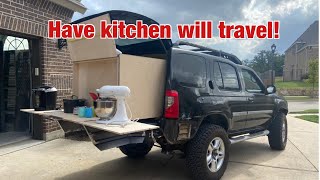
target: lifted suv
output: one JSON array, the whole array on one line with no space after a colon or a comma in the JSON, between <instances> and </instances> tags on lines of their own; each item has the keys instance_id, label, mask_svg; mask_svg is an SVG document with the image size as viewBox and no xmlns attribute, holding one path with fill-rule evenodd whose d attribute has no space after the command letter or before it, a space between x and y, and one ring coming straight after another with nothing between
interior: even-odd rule
<instances>
[{"instance_id":1,"label":"lifted suv","mask_svg":"<svg viewBox=\"0 0 320 180\"><path fill-rule=\"evenodd\" d=\"M164 117L158 121L162 131L155 135L155 139L161 146L164 152L169 152L175 150L180 150L186 153L186 157L187 165L194 179L218 179L222 177L227 167L229 156L229 148L231 144L257 137L267 135L271 149L281 150L285 149L287 138L287 126L286 115L288 111L287 103L283 98L276 95L276 89L273 85L266 88L255 72L251 69L242 65L241 61L234 55L201 46L187 42L178 42L171 48L171 52L168 61L168 68L166 90L166 100L164 113ZM120 147L121 151L130 156L137 157L146 155L151 149L153 145L153 141L147 140L142 144L131 144ZM181 46L190 46L194 49L185 50Z\"/></svg>"}]
</instances>

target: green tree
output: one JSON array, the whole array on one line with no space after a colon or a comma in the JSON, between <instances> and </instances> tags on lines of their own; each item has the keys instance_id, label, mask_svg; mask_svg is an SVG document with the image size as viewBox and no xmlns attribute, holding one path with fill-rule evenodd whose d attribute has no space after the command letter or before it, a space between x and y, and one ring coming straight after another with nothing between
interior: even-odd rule
<instances>
[{"instance_id":1,"label":"green tree","mask_svg":"<svg viewBox=\"0 0 320 180\"><path fill-rule=\"evenodd\" d=\"M311 82L313 86L312 93L312 97L314 97L314 94L315 84L317 84L319 79L319 61L318 59L314 59L309 62L309 66L308 81L310 84Z\"/></svg>"},{"instance_id":2,"label":"green tree","mask_svg":"<svg viewBox=\"0 0 320 180\"><path fill-rule=\"evenodd\" d=\"M273 60L274 62L274 68L276 76L282 76L283 74L283 68L285 56L284 54L277 54L277 53L273 56L272 52L270 51L262 50L256 54L252 60L247 60L247 59L243 61L244 65L248 66L255 70L256 72L263 73L271 69L271 64Z\"/></svg>"},{"instance_id":3,"label":"green tree","mask_svg":"<svg viewBox=\"0 0 320 180\"><path fill-rule=\"evenodd\" d=\"M285 55L283 54L275 54L275 65L274 63L275 75L278 76L283 76L283 68L285 59Z\"/></svg>"}]
</instances>

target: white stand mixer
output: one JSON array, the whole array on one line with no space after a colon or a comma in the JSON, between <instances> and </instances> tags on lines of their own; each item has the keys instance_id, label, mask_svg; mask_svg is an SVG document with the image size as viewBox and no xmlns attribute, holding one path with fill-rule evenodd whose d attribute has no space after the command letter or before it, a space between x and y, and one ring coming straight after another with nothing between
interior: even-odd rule
<instances>
[{"instance_id":1,"label":"white stand mixer","mask_svg":"<svg viewBox=\"0 0 320 180\"><path fill-rule=\"evenodd\" d=\"M107 120L101 119L96 121L96 123L102 124L106 124L119 125L123 126L131 122L127 115L126 109L126 105L125 98L129 96L130 94L130 89L126 86L104 86L99 89L95 90L99 93L100 98L114 98L117 100L116 103L116 112L114 116L110 119L105 119Z\"/></svg>"}]
</instances>

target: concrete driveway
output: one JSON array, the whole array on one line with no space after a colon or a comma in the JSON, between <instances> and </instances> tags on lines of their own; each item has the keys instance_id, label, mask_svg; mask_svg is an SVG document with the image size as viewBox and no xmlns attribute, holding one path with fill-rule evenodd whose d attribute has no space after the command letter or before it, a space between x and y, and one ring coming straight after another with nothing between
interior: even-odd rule
<instances>
[{"instance_id":1,"label":"concrete driveway","mask_svg":"<svg viewBox=\"0 0 320 180\"><path fill-rule=\"evenodd\" d=\"M0 156L0 160L1 164L0 169L1 178L8 177L5 179L72 179L76 180L83 179L151 179L189 179L188 172L185 166L185 162L180 154L175 155L172 159L168 156L160 153L160 149L154 148L150 154L144 159L138 160L129 159L122 155L118 149L113 149L100 152L89 142L64 139L60 139L41 144ZM289 140L285 151L272 151L269 147L266 137L263 137L233 145L231 147L230 161L226 172L223 179L311 179L318 179L318 124L300 120L293 117L288 116L289 128Z\"/></svg>"}]
</instances>

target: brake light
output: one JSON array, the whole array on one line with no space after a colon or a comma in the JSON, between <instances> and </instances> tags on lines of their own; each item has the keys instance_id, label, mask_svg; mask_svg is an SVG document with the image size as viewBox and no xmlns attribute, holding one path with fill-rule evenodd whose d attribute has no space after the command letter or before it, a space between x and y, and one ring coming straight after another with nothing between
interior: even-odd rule
<instances>
[{"instance_id":1,"label":"brake light","mask_svg":"<svg viewBox=\"0 0 320 180\"><path fill-rule=\"evenodd\" d=\"M164 113L165 118L172 118L177 119L179 116L179 101L178 92L174 90L166 90L165 108L165 115Z\"/></svg>"}]
</instances>

